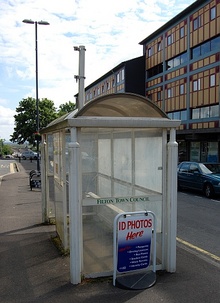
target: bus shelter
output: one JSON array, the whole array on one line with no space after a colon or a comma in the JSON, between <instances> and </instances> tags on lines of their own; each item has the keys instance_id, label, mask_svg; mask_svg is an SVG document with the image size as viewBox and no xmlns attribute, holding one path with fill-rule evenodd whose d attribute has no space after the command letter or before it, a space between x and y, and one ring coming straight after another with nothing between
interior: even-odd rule
<instances>
[{"instance_id":1,"label":"bus shelter","mask_svg":"<svg viewBox=\"0 0 220 303\"><path fill-rule=\"evenodd\" d=\"M117 214L124 212L132 212L145 210L154 212L157 219L157 241L156 245L157 257L156 269L174 272L176 268L176 239L177 217L177 179L176 175L178 148L176 140L176 129L181 123L177 120L170 120L166 114L148 99L138 95L121 93L104 96L87 103L83 107L55 120L42 130L42 158L41 162L42 170L42 213L44 222L55 220L57 234L60 238L65 249L70 249L70 275L71 283L76 284L80 283L83 277L97 277L113 275L113 221Z\"/></svg>"}]
</instances>

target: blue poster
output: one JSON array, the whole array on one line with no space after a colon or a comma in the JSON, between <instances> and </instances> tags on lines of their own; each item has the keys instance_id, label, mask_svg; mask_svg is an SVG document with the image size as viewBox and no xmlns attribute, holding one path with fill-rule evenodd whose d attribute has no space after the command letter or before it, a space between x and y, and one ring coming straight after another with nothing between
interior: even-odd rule
<instances>
[{"instance_id":1,"label":"blue poster","mask_svg":"<svg viewBox=\"0 0 220 303\"><path fill-rule=\"evenodd\" d=\"M118 257L117 270L120 272L124 272L143 269L149 266L150 262L151 243L152 237L153 220L151 215L146 216L144 215L139 215L137 216L131 216L121 217L118 223Z\"/></svg>"}]
</instances>

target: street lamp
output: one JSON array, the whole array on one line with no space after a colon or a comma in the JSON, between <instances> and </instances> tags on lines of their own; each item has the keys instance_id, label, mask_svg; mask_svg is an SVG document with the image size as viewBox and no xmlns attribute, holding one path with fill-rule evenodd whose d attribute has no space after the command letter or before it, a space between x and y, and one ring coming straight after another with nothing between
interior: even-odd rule
<instances>
[{"instance_id":1,"label":"street lamp","mask_svg":"<svg viewBox=\"0 0 220 303\"><path fill-rule=\"evenodd\" d=\"M35 24L35 44L36 62L36 117L37 135L36 137L37 141L37 171L40 171L39 154L39 138L38 136L40 127L39 126L39 107L38 90L38 52L37 35L37 25L48 25L50 24L46 21L35 21L28 19L24 19L22 22L29 24Z\"/></svg>"}]
</instances>

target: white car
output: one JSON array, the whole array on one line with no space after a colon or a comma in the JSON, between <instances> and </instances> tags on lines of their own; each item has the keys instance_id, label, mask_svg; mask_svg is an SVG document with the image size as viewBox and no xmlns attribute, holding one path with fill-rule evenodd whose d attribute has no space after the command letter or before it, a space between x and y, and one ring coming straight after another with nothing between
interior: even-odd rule
<instances>
[{"instance_id":1,"label":"white car","mask_svg":"<svg viewBox=\"0 0 220 303\"><path fill-rule=\"evenodd\" d=\"M36 161L37 157L37 153L29 150L27 151L22 152L21 157L21 158L25 160L26 159L35 159Z\"/></svg>"}]
</instances>

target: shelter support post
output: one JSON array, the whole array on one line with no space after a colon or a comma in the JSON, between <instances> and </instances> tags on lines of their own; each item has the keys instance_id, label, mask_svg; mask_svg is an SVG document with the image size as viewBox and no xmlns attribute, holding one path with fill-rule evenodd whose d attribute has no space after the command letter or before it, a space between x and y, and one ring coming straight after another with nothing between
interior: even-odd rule
<instances>
[{"instance_id":1,"label":"shelter support post","mask_svg":"<svg viewBox=\"0 0 220 303\"><path fill-rule=\"evenodd\" d=\"M79 165L80 153L79 144L77 141L69 143L69 157L70 161L69 178L69 182L71 186L69 186L69 204L70 226L70 278L72 284L77 284L81 283L81 234L81 212L80 201L79 184L80 180L79 175Z\"/></svg>"},{"instance_id":2,"label":"shelter support post","mask_svg":"<svg viewBox=\"0 0 220 303\"><path fill-rule=\"evenodd\" d=\"M174 127L170 131L170 140L168 143L168 157L167 180L167 208L166 212L167 216L166 221L166 250L165 248L166 254L166 270L169 272L176 272L176 244L177 222L177 175L178 153L178 144L176 141L176 131Z\"/></svg>"},{"instance_id":3,"label":"shelter support post","mask_svg":"<svg viewBox=\"0 0 220 303\"><path fill-rule=\"evenodd\" d=\"M42 221L43 223L48 222L48 214L47 210L48 200L48 188L47 169L47 154L46 150L47 146L46 141L46 135L43 135L41 154L41 162L43 162L41 166L41 188L42 206Z\"/></svg>"}]
</instances>

